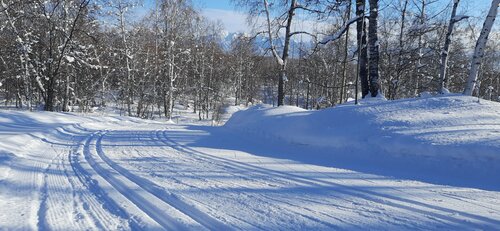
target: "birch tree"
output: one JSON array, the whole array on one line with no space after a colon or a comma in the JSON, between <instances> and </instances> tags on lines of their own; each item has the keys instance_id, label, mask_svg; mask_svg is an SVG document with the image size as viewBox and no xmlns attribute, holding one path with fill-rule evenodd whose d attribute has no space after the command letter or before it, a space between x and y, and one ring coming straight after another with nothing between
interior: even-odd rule
<instances>
[{"instance_id":1,"label":"birch tree","mask_svg":"<svg viewBox=\"0 0 500 231\"><path fill-rule=\"evenodd\" d=\"M448 79L446 74L448 62L448 56L452 39L452 35L455 23L465 18L465 17L456 15L457 8L460 1L461 0L454 0L452 8L452 10L449 22L447 32L445 38L445 42L443 48L441 52L441 56L440 71L439 75L440 79L440 84L438 90L439 93L443 94L449 91L447 89Z\"/></svg>"},{"instance_id":2,"label":"birch tree","mask_svg":"<svg viewBox=\"0 0 500 231\"><path fill-rule=\"evenodd\" d=\"M163 88L165 116L170 122L172 119L175 93L177 89L175 85L181 71L185 68L181 61L182 56L190 56L190 51L187 47L183 47L183 38L190 40L192 39L192 34L187 34L192 31L192 22L197 16L195 12L187 2L183 0L164 1L161 4L161 15L163 22L163 34L162 41L165 51L165 63L166 83Z\"/></svg>"},{"instance_id":3,"label":"birch tree","mask_svg":"<svg viewBox=\"0 0 500 231\"><path fill-rule=\"evenodd\" d=\"M484 55L484 50L490 33L496 17L498 11L498 7L500 3L500 0L492 0L491 6L482 28L479 38L477 40L472 60L470 71L468 75L466 86L464 92L465 95L472 95L474 89L477 81L478 77L479 68L481 64L481 61Z\"/></svg>"}]
</instances>

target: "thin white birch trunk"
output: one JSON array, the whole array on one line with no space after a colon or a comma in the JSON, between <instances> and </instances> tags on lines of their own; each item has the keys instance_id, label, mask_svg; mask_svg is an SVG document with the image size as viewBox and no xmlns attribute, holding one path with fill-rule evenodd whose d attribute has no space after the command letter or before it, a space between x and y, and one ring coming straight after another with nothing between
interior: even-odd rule
<instances>
[{"instance_id":1,"label":"thin white birch trunk","mask_svg":"<svg viewBox=\"0 0 500 231\"><path fill-rule=\"evenodd\" d=\"M488 39L489 34L493 25L498 11L498 7L500 3L500 0L492 0L492 4L483 26L482 30L476 44L475 50L473 55L472 62L469 74L464 92L465 95L472 95L474 89L477 81L479 68L481 64L481 60L484 55L484 49Z\"/></svg>"}]
</instances>

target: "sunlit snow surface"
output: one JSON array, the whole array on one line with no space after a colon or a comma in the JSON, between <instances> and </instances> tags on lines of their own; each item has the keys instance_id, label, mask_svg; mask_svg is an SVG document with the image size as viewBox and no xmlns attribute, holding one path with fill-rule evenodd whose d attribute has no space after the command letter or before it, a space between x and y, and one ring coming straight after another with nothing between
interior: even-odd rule
<instances>
[{"instance_id":1,"label":"sunlit snow surface","mask_svg":"<svg viewBox=\"0 0 500 231\"><path fill-rule=\"evenodd\" d=\"M346 105L319 111L306 111L292 107L273 108L258 106L235 113L225 126L216 127L188 124L171 124L125 117L37 112L0 111L0 229L85 230L147 229L152 230L364 230L369 229L420 230L495 229L500 227L500 104L461 96L448 96L395 101L364 101L360 106ZM174 122L191 120L181 118Z\"/></svg>"}]
</instances>

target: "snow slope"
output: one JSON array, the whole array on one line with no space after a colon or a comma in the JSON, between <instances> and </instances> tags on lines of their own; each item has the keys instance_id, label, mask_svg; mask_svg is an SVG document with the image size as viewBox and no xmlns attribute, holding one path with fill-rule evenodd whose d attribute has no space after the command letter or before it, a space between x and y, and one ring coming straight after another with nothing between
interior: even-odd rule
<instances>
[{"instance_id":1,"label":"snow slope","mask_svg":"<svg viewBox=\"0 0 500 231\"><path fill-rule=\"evenodd\" d=\"M262 106L237 112L225 127L190 125L177 125L125 117L84 115L71 113L21 112L0 110L0 230L361 230L432 230L495 229L500 226L500 191L495 189L495 181L482 181L473 188L467 187L466 178L449 184L451 177L443 177L434 182L432 174L408 175L403 174L409 165L404 162L406 155L417 166L429 159L447 171L454 170L444 161L457 156L456 164L473 159L462 154L447 154L441 159L428 153L401 153L384 151L383 145L368 153L361 153L368 148L360 147L364 139L383 134L398 138L394 141L379 138L388 145L396 145L398 141L424 146L433 142L459 150L463 147L491 151L499 140L485 140L481 132L494 131L498 125L498 105L490 102L475 104L471 97L449 97L393 102L365 102L364 106L346 106L315 112L305 111L291 107L273 109ZM431 123L427 121L418 122L419 114L426 114L423 109L430 110L433 116L446 105L456 120L438 130L447 131L460 124L457 133L472 129L476 138L430 134L425 139L418 136L427 134L423 129L432 129ZM364 123L373 125L372 131L340 122L323 123L335 114L353 122L357 118L368 119ZM353 135L346 140L358 148L340 142L326 143L347 128L353 129L344 133ZM403 110L412 111L412 116L397 115ZM469 111L476 112L468 120L463 113ZM494 169L485 164L485 172L493 173ZM364 131L361 138L355 138L359 131ZM401 164L400 170L391 163ZM428 124L422 127L415 123Z\"/></svg>"},{"instance_id":2,"label":"snow slope","mask_svg":"<svg viewBox=\"0 0 500 231\"><path fill-rule=\"evenodd\" d=\"M361 101L361 105L345 105L318 111L306 111L299 108L288 106L278 108L262 105L235 114L226 124L227 128L266 137L288 143L326 148L335 162L346 162L344 167L381 174L389 174L437 183L500 190L500 176L500 103L483 100L477 103L477 98L453 95L447 96L400 100L396 101L370 100Z\"/></svg>"}]
</instances>

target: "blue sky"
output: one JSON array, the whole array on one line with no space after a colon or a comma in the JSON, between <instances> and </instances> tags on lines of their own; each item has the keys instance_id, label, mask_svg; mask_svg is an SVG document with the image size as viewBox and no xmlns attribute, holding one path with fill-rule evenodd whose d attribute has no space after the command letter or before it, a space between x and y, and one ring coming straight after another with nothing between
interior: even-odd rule
<instances>
[{"instance_id":1,"label":"blue sky","mask_svg":"<svg viewBox=\"0 0 500 231\"><path fill-rule=\"evenodd\" d=\"M199 9L204 16L211 20L222 22L228 32L248 32L252 29L246 25L246 14L240 10L237 10L231 2L231 0L192 0L198 10ZM480 17L482 22L491 3L491 0L461 0L460 3L458 13L461 14L465 12L466 14L471 16ZM454 0L439 0L433 4L434 11L438 8L443 8ZM144 12L153 5L155 0L144 0L144 8L138 10ZM381 0L381 6L385 3L394 1L390 0ZM500 23L496 22L497 26Z\"/></svg>"},{"instance_id":2,"label":"blue sky","mask_svg":"<svg viewBox=\"0 0 500 231\"><path fill-rule=\"evenodd\" d=\"M222 22L228 32L249 32L250 30L246 24L246 15L240 10L236 10L234 4L229 0L193 0L197 8L201 9L201 13L206 17L212 20Z\"/></svg>"},{"instance_id":3,"label":"blue sky","mask_svg":"<svg viewBox=\"0 0 500 231\"><path fill-rule=\"evenodd\" d=\"M246 17L245 13L241 11L235 10L234 4L231 3L231 0L192 0L198 10L200 10L203 15L209 19L215 21L221 21L225 27L228 32L249 32L250 30L246 24ZM155 0L144 0L144 7L140 9L136 9L137 14L141 15L145 13L154 6Z\"/></svg>"},{"instance_id":4,"label":"blue sky","mask_svg":"<svg viewBox=\"0 0 500 231\"><path fill-rule=\"evenodd\" d=\"M233 4L229 1L231 0L194 0L194 2L198 7L214 9L231 10L235 9L234 8Z\"/></svg>"}]
</instances>

